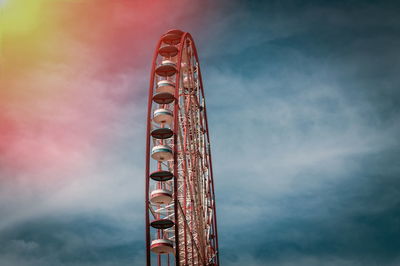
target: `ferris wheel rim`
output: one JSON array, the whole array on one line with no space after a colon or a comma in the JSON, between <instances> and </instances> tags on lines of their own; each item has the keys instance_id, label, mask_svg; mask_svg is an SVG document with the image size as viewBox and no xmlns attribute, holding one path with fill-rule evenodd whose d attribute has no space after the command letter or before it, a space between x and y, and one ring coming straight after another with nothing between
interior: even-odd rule
<instances>
[{"instance_id":1,"label":"ferris wheel rim","mask_svg":"<svg viewBox=\"0 0 400 266\"><path fill-rule=\"evenodd\" d=\"M217 236L217 230L215 204L215 197L211 157L209 146L210 141L206 111L204 91L201 74L199 60L196 47L192 36L188 33L173 29L162 35L158 42L154 53L151 73L148 103L146 153L146 184L145 188L146 214L146 239L147 265L151 264L149 256L151 247L150 231L149 202L150 180L162 182L163 181L173 180L174 200L174 221L175 238L174 253L177 266L180 262L179 223L179 212L177 207L180 203L178 196L178 155L182 153L178 148L178 138L180 121L178 119L178 111L180 107L180 99L179 88L184 86L181 72L183 53L185 45L189 44L194 53L191 56L195 57L197 77L195 78L198 82L199 92L203 100L202 106L198 106L200 111L204 112L205 128L202 132L207 139L208 147L204 147L207 152L210 170L210 176L208 182L212 183L210 187L212 198L211 197L213 211L212 220L213 233ZM172 148L173 164L173 171L164 171L159 169L150 173L150 158L156 159L161 157L156 157L150 156L151 147L151 138L158 136L160 141L169 137L161 138L161 134L157 135L157 129L159 133L165 130L173 140ZM160 122L162 126L151 131L152 126L151 117L153 115L152 106L153 102L162 105L166 105L173 104L173 121L170 122L171 129L162 127L164 120L155 121ZM164 86L168 83L169 77L175 75L175 88L173 100L167 103L155 97L160 93L164 93L163 97L169 97L167 89L163 88L159 89L159 83ZM170 56L169 51L176 51L170 46L179 44L176 63L170 60L163 59L160 65L155 64L159 55L165 55ZM216 240L213 246L207 246L211 249L215 249L215 255L217 259L215 265L219 265L218 240L215 236ZM166 78L157 83L157 89L163 92L158 92L154 94L155 79L156 75ZM197 258L199 264L199 257L206 263L205 250L202 254L198 249ZM169 152L168 148L162 147L156 151L163 152ZM162 109L156 113L167 115ZM179 42L175 40L179 34L181 34ZM161 49L164 47L169 47L168 49ZM192 253L193 251L193 241L192 243ZM186 253L185 260L188 257ZM194 256L190 259L194 260ZM156 218L153 222L158 220Z\"/></svg>"}]
</instances>

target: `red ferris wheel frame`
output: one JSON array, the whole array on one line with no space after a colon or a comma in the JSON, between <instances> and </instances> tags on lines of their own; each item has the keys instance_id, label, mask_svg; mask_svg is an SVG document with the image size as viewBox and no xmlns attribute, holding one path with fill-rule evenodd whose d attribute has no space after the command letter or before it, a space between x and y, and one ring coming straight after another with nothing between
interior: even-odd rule
<instances>
[{"instance_id":1,"label":"red ferris wheel frame","mask_svg":"<svg viewBox=\"0 0 400 266\"><path fill-rule=\"evenodd\" d=\"M159 39L153 57L149 90L146 139L145 199L146 253L146 261L148 266L154 261L159 265L219 265L218 239L214 185L210 147L210 140L203 86L198 55L192 36L179 30L170 30ZM151 186L156 188L151 192Z\"/></svg>"}]
</instances>

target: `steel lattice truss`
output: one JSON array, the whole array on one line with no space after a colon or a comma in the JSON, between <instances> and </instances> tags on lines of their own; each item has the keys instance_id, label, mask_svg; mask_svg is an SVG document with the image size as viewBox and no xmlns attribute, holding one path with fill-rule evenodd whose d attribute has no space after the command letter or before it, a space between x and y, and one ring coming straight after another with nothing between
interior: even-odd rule
<instances>
[{"instance_id":1,"label":"steel lattice truss","mask_svg":"<svg viewBox=\"0 0 400 266\"><path fill-rule=\"evenodd\" d=\"M206 108L199 62L194 42L190 34L177 30L170 30L160 38L155 51L152 66L149 94L147 124L146 173L146 237L147 265L155 264L160 265L219 265L218 243L214 188Z\"/></svg>"}]
</instances>

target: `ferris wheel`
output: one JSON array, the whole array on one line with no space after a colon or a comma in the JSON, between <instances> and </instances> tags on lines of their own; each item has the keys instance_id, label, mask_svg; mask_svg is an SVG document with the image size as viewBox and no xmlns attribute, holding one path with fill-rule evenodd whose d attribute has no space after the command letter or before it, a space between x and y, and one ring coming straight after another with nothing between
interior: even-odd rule
<instances>
[{"instance_id":1,"label":"ferris wheel","mask_svg":"<svg viewBox=\"0 0 400 266\"><path fill-rule=\"evenodd\" d=\"M150 80L147 121L145 191L146 237L146 255L147 265L219 265L218 241L216 213L209 133L204 93L198 56L192 36L179 30L171 30L162 35L158 42L154 55Z\"/></svg>"}]
</instances>

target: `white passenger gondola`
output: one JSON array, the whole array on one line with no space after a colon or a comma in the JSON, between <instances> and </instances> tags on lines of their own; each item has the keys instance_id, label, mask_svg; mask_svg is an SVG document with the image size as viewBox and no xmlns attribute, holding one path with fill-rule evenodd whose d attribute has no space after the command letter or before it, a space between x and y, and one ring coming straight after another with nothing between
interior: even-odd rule
<instances>
[{"instance_id":1,"label":"white passenger gondola","mask_svg":"<svg viewBox=\"0 0 400 266\"><path fill-rule=\"evenodd\" d=\"M172 160L173 158L173 154L172 149L170 146L166 145L159 145L152 148L152 150L151 157L156 160L159 161L165 161Z\"/></svg>"},{"instance_id":2,"label":"white passenger gondola","mask_svg":"<svg viewBox=\"0 0 400 266\"><path fill-rule=\"evenodd\" d=\"M164 254L173 253L174 249L173 248L173 243L171 240L165 239L157 239L152 241L150 249L151 249L151 251L157 254Z\"/></svg>"},{"instance_id":3,"label":"white passenger gondola","mask_svg":"<svg viewBox=\"0 0 400 266\"><path fill-rule=\"evenodd\" d=\"M175 95L175 82L174 82L167 80L162 80L157 83L156 93L153 97L153 101L159 104L168 104L173 102L175 98L174 93Z\"/></svg>"},{"instance_id":4,"label":"white passenger gondola","mask_svg":"<svg viewBox=\"0 0 400 266\"><path fill-rule=\"evenodd\" d=\"M171 110L160 108L161 109L156 109L154 112L153 118L154 122L158 123L159 124L166 124L171 125L171 124L173 120L173 114Z\"/></svg>"},{"instance_id":5,"label":"white passenger gondola","mask_svg":"<svg viewBox=\"0 0 400 266\"><path fill-rule=\"evenodd\" d=\"M155 189L157 190L153 190L150 194L150 202L154 204L169 204L172 200L172 192L168 190L162 189Z\"/></svg>"},{"instance_id":6,"label":"white passenger gondola","mask_svg":"<svg viewBox=\"0 0 400 266\"><path fill-rule=\"evenodd\" d=\"M175 91L175 82L169 81L171 80L162 80L157 83L157 85L156 92L159 93L165 92L174 95Z\"/></svg>"}]
</instances>

